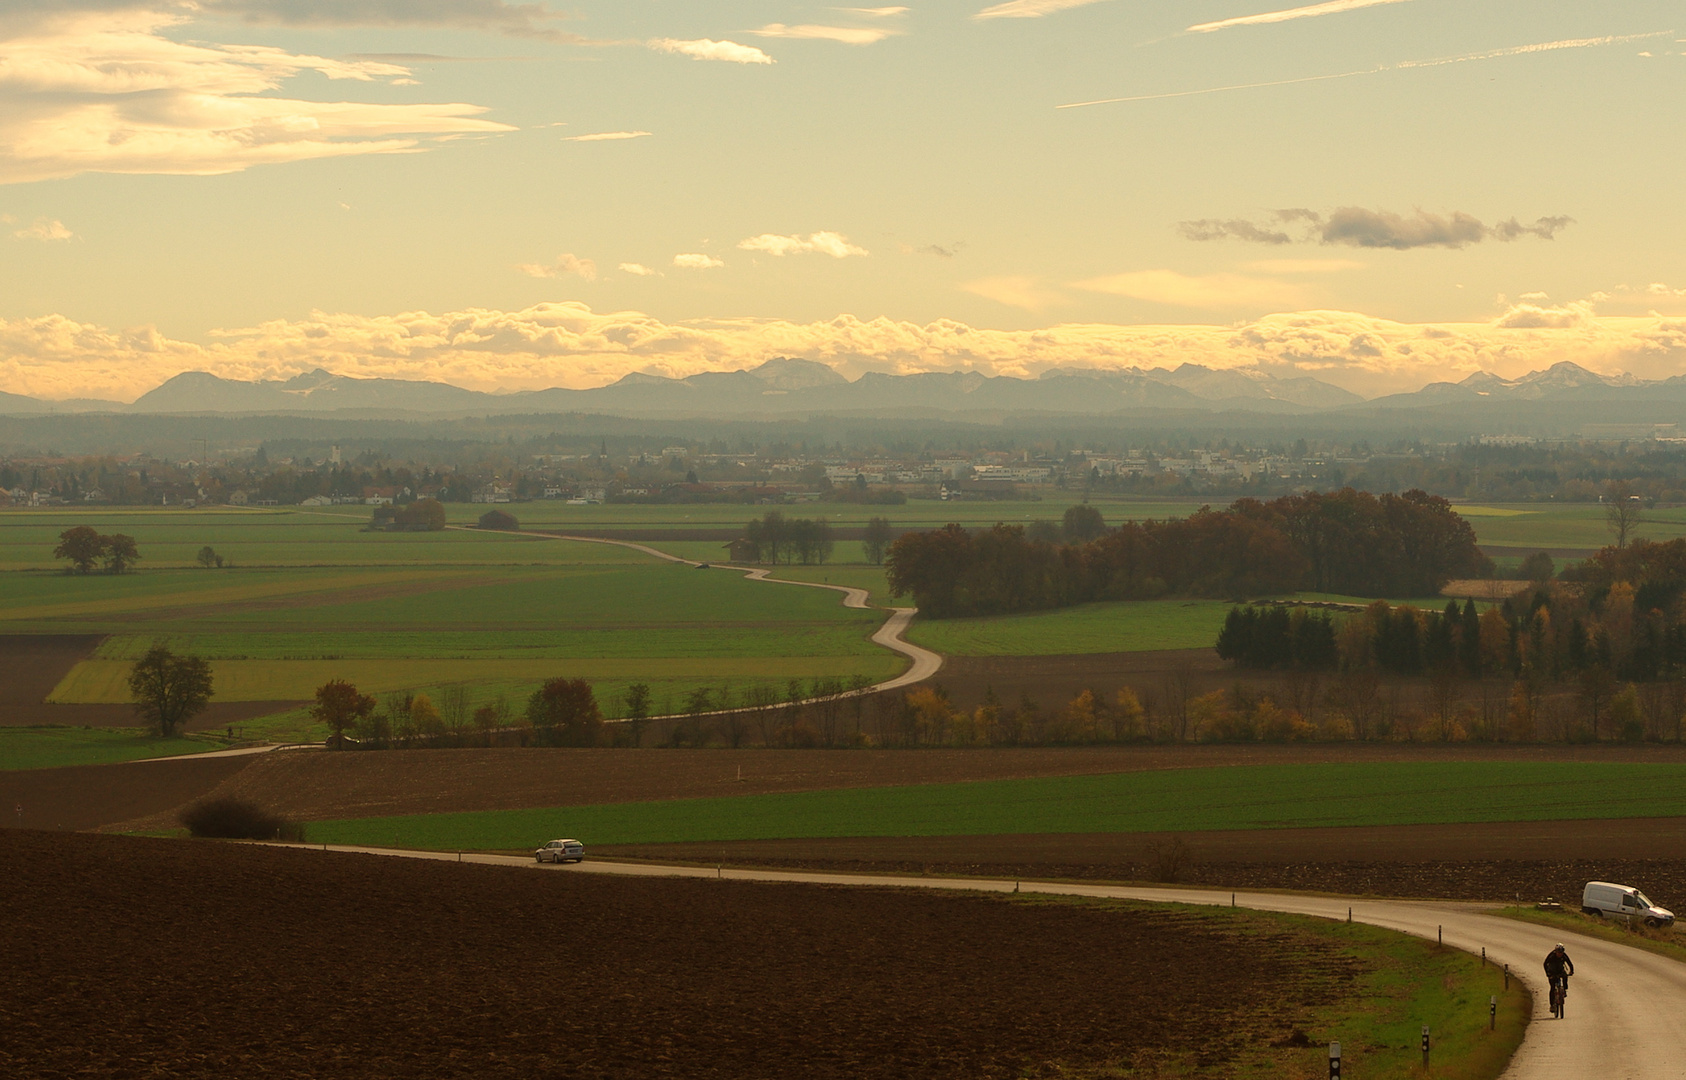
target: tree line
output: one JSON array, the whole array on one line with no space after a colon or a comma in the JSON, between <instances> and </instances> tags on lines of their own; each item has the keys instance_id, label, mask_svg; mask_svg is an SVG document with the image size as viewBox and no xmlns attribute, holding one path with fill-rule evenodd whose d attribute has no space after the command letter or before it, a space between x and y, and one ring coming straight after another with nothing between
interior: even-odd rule
<instances>
[{"instance_id":1,"label":"tree line","mask_svg":"<svg viewBox=\"0 0 1686 1080\"><path fill-rule=\"evenodd\" d=\"M1416 490L1378 496L1350 489L1327 494L1312 492L1264 502L1242 498L1223 511L1206 508L1186 518L1127 522L1080 543L1031 538L1023 527L1001 524L975 534L955 523L938 530L904 534L891 545L886 561L892 595L913 595L922 613L932 617L1003 614L1101 600L1148 599L1166 596L1229 597L1310 590L1361 596L1433 595L1452 578L1486 576L1493 567L1476 545L1474 532L1445 499Z\"/></svg>"},{"instance_id":2,"label":"tree line","mask_svg":"<svg viewBox=\"0 0 1686 1080\"><path fill-rule=\"evenodd\" d=\"M53 554L55 558L67 560L70 564L66 571L76 574L92 573L96 564L102 563L105 573L120 574L127 572L141 557L134 537L120 533L105 535L88 526L76 526L61 533Z\"/></svg>"}]
</instances>

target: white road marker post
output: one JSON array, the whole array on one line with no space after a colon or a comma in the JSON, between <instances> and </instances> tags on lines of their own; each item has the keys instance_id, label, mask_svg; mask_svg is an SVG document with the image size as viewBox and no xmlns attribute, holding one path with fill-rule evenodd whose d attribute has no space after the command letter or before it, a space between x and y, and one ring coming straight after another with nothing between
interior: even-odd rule
<instances>
[{"instance_id":1,"label":"white road marker post","mask_svg":"<svg viewBox=\"0 0 1686 1080\"><path fill-rule=\"evenodd\" d=\"M1425 1072L1429 1069L1430 1055L1430 1029L1428 1025L1424 1025L1421 1030L1423 1064L1423 1068Z\"/></svg>"},{"instance_id":2,"label":"white road marker post","mask_svg":"<svg viewBox=\"0 0 1686 1080\"><path fill-rule=\"evenodd\" d=\"M1490 1030L1496 1030L1496 995L1490 995L1489 1007L1490 1011Z\"/></svg>"},{"instance_id":3,"label":"white road marker post","mask_svg":"<svg viewBox=\"0 0 1686 1080\"><path fill-rule=\"evenodd\" d=\"M1504 988L1507 992L1509 988L1510 976L1508 962L1504 966Z\"/></svg>"},{"instance_id":4,"label":"white road marker post","mask_svg":"<svg viewBox=\"0 0 1686 1080\"><path fill-rule=\"evenodd\" d=\"M1341 1074L1341 1047L1339 1041L1334 1041L1329 1046L1329 1080L1340 1080Z\"/></svg>"}]
</instances>

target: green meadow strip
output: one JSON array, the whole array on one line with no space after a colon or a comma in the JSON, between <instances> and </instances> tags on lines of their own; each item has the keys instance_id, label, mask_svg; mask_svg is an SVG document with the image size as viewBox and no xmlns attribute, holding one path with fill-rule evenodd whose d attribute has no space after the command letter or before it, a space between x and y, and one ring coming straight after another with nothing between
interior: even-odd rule
<instances>
[{"instance_id":1,"label":"green meadow strip","mask_svg":"<svg viewBox=\"0 0 1686 1080\"><path fill-rule=\"evenodd\" d=\"M1190 831L1578 819L1614 819L1686 815L1686 764L1446 762L1258 766L1155 771L1072 777L836 790L734 797L312 822L306 831L313 842L457 849L508 850L528 847L557 836L576 836L594 845L796 838ZM744 767L754 769L756 758L745 752Z\"/></svg>"}]
</instances>

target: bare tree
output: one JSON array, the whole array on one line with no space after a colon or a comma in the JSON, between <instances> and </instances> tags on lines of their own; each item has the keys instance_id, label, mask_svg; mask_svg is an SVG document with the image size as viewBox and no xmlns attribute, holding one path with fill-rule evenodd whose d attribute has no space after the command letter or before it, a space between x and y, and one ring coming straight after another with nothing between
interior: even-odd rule
<instances>
[{"instance_id":1,"label":"bare tree","mask_svg":"<svg viewBox=\"0 0 1686 1080\"><path fill-rule=\"evenodd\" d=\"M1630 484L1625 481L1614 481L1607 486L1605 497L1607 527L1614 538L1619 549L1626 547L1643 519L1642 500L1634 493Z\"/></svg>"}]
</instances>

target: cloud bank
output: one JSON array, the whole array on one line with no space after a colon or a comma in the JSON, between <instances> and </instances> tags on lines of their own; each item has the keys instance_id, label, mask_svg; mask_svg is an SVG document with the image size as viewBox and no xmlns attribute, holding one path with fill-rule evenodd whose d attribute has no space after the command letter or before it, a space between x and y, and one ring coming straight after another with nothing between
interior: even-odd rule
<instances>
[{"instance_id":1,"label":"cloud bank","mask_svg":"<svg viewBox=\"0 0 1686 1080\"><path fill-rule=\"evenodd\" d=\"M694 59L747 64L774 64L775 60L760 49L725 40L700 39L686 40L665 38L649 41L649 47L657 51L690 56Z\"/></svg>"},{"instance_id":2,"label":"cloud bank","mask_svg":"<svg viewBox=\"0 0 1686 1080\"><path fill-rule=\"evenodd\" d=\"M849 242L847 237L833 231L822 231L810 234L807 238L796 235L763 234L740 241L737 246L741 250L756 251L779 257L793 254L814 253L824 254L839 259L855 256L867 256L869 252Z\"/></svg>"},{"instance_id":3,"label":"cloud bank","mask_svg":"<svg viewBox=\"0 0 1686 1080\"><path fill-rule=\"evenodd\" d=\"M1177 227L1185 238L1196 241L1231 239L1274 246L1298 242L1402 250L1424 247L1461 248L1490 239L1506 243L1528 237L1549 240L1574 221L1568 216L1541 217L1531 224L1524 224L1514 217L1488 226L1468 213L1432 214L1419 209L1410 215L1351 206L1338 208L1326 215L1306 209L1278 209L1262 224L1242 219L1203 219L1180 222Z\"/></svg>"},{"instance_id":4,"label":"cloud bank","mask_svg":"<svg viewBox=\"0 0 1686 1080\"><path fill-rule=\"evenodd\" d=\"M1366 395L1416 389L1428 381L1460 379L1480 369L1511 377L1567 359L1597 371L1659 377L1686 372L1686 317L1601 317L1584 308L1519 304L1491 323L1405 324L1337 310L1278 314L1233 326L1064 324L1026 330L992 330L945 319L926 324L843 315L813 323L748 318L669 323L637 311L597 313L579 302L555 302L515 311L476 309L437 313L418 311L379 316L325 313L214 333L208 345L172 340L153 328L114 330L57 316L0 321L0 389L44 397L97 396L129 400L183 370L206 370L232 379L283 378L321 366L351 376L437 379L480 390L597 386L638 371L674 376L741 368L786 355L832 364L846 373L972 370L1030 378L1052 367L1103 368L1173 366L1185 362L1315 376Z\"/></svg>"},{"instance_id":5,"label":"cloud bank","mask_svg":"<svg viewBox=\"0 0 1686 1080\"><path fill-rule=\"evenodd\" d=\"M28 182L94 172L212 175L240 171L255 165L351 155L416 151L430 137L512 131L511 126L479 118L487 110L471 104L388 104L306 101L260 95L307 71L341 82L408 82L409 69L391 63L329 59L261 46L175 42L160 32L185 20L183 16L137 8L114 12L74 12L0 21L0 183Z\"/></svg>"}]
</instances>

